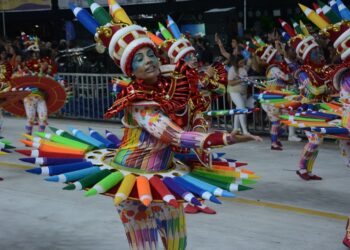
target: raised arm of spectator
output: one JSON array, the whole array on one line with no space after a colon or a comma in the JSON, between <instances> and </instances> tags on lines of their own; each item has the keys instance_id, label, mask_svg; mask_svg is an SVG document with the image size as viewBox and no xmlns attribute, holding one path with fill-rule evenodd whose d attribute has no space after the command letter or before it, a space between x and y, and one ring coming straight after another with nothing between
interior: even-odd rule
<instances>
[{"instance_id":1,"label":"raised arm of spectator","mask_svg":"<svg viewBox=\"0 0 350 250\"><path fill-rule=\"evenodd\" d=\"M215 41L216 43L219 47L221 55L225 57L227 59L231 58L230 57L230 53L228 53L225 49L221 40L218 34L216 32L215 37Z\"/></svg>"}]
</instances>

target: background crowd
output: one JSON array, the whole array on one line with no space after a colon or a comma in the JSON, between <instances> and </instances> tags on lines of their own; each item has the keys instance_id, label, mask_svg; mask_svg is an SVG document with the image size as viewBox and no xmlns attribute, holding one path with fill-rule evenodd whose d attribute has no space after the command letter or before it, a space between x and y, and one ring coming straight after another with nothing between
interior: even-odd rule
<instances>
[{"instance_id":1,"label":"background crowd","mask_svg":"<svg viewBox=\"0 0 350 250\"><path fill-rule=\"evenodd\" d=\"M229 78L229 84L227 88L227 102L230 107L242 108L245 107L252 107L254 102L252 95L253 89L245 79L265 76L266 65L257 57L250 53L246 49L246 42L255 36L254 32L250 33L246 33L243 37L234 37L228 38L226 34L216 34L213 36L196 36L188 37L191 41L197 52L197 56L200 67L204 70L209 66L218 61L223 62L226 66ZM58 41L47 41L39 40L38 44L40 48L40 56L50 58L57 63L58 68L58 72L81 73L95 73L99 74L108 73L121 73L111 60L107 53L98 53L93 41L67 41L63 39ZM26 50L20 35L18 37L11 39L0 38L0 63L8 61L15 70L30 55ZM286 59L288 64L293 63L298 64L295 52L283 39L277 29L259 35L266 42L274 45ZM324 54L328 64L334 64L341 61L331 43L323 38L317 35L312 26L308 26L308 30L316 37L318 43L322 48ZM233 127L240 130L245 133L248 133L246 118L244 115L234 117ZM84 47L76 45L84 43Z\"/></svg>"}]
</instances>

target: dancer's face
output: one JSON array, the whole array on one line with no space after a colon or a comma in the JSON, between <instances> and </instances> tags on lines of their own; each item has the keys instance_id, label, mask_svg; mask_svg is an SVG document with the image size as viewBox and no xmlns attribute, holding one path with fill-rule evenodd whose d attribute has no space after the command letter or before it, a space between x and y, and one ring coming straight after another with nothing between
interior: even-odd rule
<instances>
[{"instance_id":1,"label":"dancer's face","mask_svg":"<svg viewBox=\"0 0 350 250\"><path fill-rule=\"evenodd\" d=\"M188 67L194 68L198 68L198 60L196 56L192 51L191 53L189 53L184 57L184 61L190 66Z\"/></svg>"},{"instance_id":2,"label":"dancer's face","mask_svg":"<svg viewBox=\"0 0 350 250\"><path fill-rule=\"evenodd\" d=\"M158 59L151 48L145 47L140 49L135 53L135 54L132 61L132 74L137 78L135 79L144 80L146 84L147 83L155 83L157 80L160 73Z\"/></svg>"},{"instance_id":3,"label":"dancer's face","mask_svg":"<svg viewBox=\"0 0 350 250\"><path fill-rule=\"evenodd\" d=\"M325 64L325 58L322 50L318 47L314 48L310 51L310 59L311 63L318 65L322 65Z\"/></svg>"},{"instance_id":4,"label":"dancer's face","mask_svg":"<svg viewBox=\"0 0 350 250\"><path fill-rule=\"evenodd\" d=\"M282 55L278 52L276 52L275 57L274 56L275 61L279 62L283 61Z\"/></svg>"}]
</instances>

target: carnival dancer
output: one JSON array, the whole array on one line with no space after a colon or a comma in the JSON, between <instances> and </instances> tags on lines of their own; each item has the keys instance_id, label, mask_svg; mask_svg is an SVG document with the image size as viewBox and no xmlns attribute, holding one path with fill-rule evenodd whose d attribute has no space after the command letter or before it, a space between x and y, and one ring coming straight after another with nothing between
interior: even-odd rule
<instances>
[{"instance_id":1,"label":"carnival dancer","mask_svg":"<svg viewBox=\"0 0 350 250\"><path fill-rule=\"evenodd\" d=\"M181 33L177 25L169 15L167 18L167 29L163 24L158 23L159 28L162 39L149 32L148 35L160 49L161 61L162 62L161 69L163 75L167 75L169 72L173 72L175 65L182 61L190 68L194 71L197 77L193 79L192 86L192 93L189 104L189 108L184 112L180 112L178 116L182 116L182 118L185 122L180 126L184 129L188 131L207 132L209 127L208 122L203 115L202 113L210 110L212 99L225 93L225 85L227 82L227 75L223 65L219 63L217 63L207 68L205 72L199 72L198 61L195 52L196 52L190 41ZM210 214L214 214L217 212L203 204L199 206L188 204L185 208L185 213L195 213L202 212ZM196 148L195 152L199 155L206 155L207 153ZM183 153L188 153L188 149L184 151L177 148L174 152Z\"/></svg>"},{"instance_id":2,"label":"carnival dancer","mask_svg":"<svg viewBox=\"0 0 350 250\"><path fill-rule=\"evenodd\" d=\"M335 3L339 10L339 14L333 11L330 6L327 5L320 1L319 2L322 8L322 12L323 16L327 18L327 20L321 19L322 15L318 15L307 13L308 9L306 6L300 5L306 15L320 30L320 34L330 40L337 52L341 56L342 63L336 66L330 75L335 88L340 92L339 100L342 105L341 108L341 126L337 127L340 131L341 127L350 130L350 54L349 38L350 30L350 10L346 7L342 1L339 0ZM350 157L349 134L339 136L341 150L345 160L346 165L350 167ZM349 218L346 225L346 232L342 243L350 249L350 229Z\"/></svg>"},{"instance_id":3,"label":"carnival dancer","mask_svg":"<svg viewBox=\"0 0 350 250\"><path fill-rule=\"evenodd\" d=\"M296 51L298 58L304 63L294 74L300 84L300 88L301 102L304 104L299 111L302 112L309 112L314 111L314 104L330 101L331 96L334 92L330 79L331 66L325 65L325 60L323 54L313 36L309 35L306 29L302 30L298 24L294 22L294 30L289 24L282 20L280 20L282 26L289 35L290 37L289 43ZM304 147L299 164L299 170L296 172L298 176L304 180L322 180L322 178L312 173L314 163L318 153L318 146L323 143L324 134L306 130L305 133L308 139L308 143ZM321 24L319 25L324 25L325 21L312 10L306 7L301 5L303 11L317 17ZM291 125L298 123L294 121L293 116L284 117L290 120L283 123Z\"/></svg>"},{"instance_id":4,"label":"carnival dancer","mask_svg":"<svg viewBox=\"0 0 350 250\"><path fill-rule=\"evenodd\" d=\"M12 68L10 64L6 62L0 64L0 93L2 93L7 91L11 88L10 87L9 81L12 74ZM0 108L0 135L2 135L3 129L3 125L4 121L3 112L2 108Z\"/></svg>"},{"instance_id":5,"label":"carnival dancer","mask_svg":"<svg viewBox=\"0 0 350 250\"><path fill-rule=\"evenodd\" d=\"M343 244L349 248L350 248L350 222L349 224L350 220L350 216L347 221L346 228L346 233L343 240Z\"/></svg>"},{"instance_id":6,"label":"carnival dancer","mask_svg":"<svg viewBox=\"0 0 350 250\"><path fill-rule=\"evenodd\" d=\"M348 40L348 34L350 34L349 22L350 16L350 10L339 0L336 5L339 9L340 16L327 5L322 2L322 9L325 13L328 21L321 26L317 21L318 19L313 18L309 19L316 24L320 29L320 34L331 41L337 52L340 56L342 63L334 67L334 69L330 74L334 86L337 91L339 91L339 101L341 104L341 115L342 117L341 126L350 130L349 118L350 114L350 69L349 71L350 63L350 48L347 44ZM349 140L346 138L340 138L339 144L341 149L341 153L344 157L346 166L350 167L350 151Z\"/></svg>"},{"instance_id":7,"label":"carnival dancer","mask_svg":"<svg viewBox=\"0 0 350 250\"><path fill-rule=\"evenodd\" d=\"M205 190L210 187L203 176L210 179L223 172L214 169L209 171L203 167L197 166L192 171L185 165L174 162L172 147L195 148L207 149L212 147L223 146L250 140L262 140L258 137L241 135L234 133L221 132L205 133L190 131L184 131L180 125L184 122L176 114L187 107L191 96L191 81L188 67L181 62L177 64L174 73L168 77L161 76L154 43L149 39L146 32L142 27L133 24L121 7L113 1L109 1L111 16L100 6L92 1L88 1L95 19L87 11L72 4L70 6L79 21L94 35L96 40L107 48L110 56L126 75L132 78L130 84L120 91L115 102L105 115L107 119L124 109L124 116L122 120L125 127L124 134L119 147L114 152L104 149L102 145L80 131L72 128L73 135L92 143L91 148L102 148L85 153L88 163L78 163L79 166L92 163L99 159L102 165L95 170L99 176L98 181L85 173L85 179L81 175L75 183L70 184L70 189L78 188L88 177L90 190L85 194L88 196L99 193L108 193L114 196L114 202L124 226L127 238L131 249L158 249L158 232L160 235L165 249L186 249L186 232L185 219L182 206L177 203L177 198L181 197L187 201L195 202L196 196L218 202L213 194ZM63 172L68 172L63 179L59 175L51 176L49 180L62 180L67 181L74 173L72 164ZM215 188L211 192L230 196L226 191ZM53 140L68 141L56 136L46 136ZM78 150L69 154L78 157L82 152ZM42 173L41 169L30 171ZM198 174L204 178L201 180L197 179ZM42 155L46 151L42 148Z\"/></svg>"},{"instance_id":8,"label":"carnival dancer","mask_svg":"<svg viewBox=\"0 0 350 250\"><path fill-rule=\"evenodd\" d=\"M23 99L25 97L31 93L27 91L19 91L11 90L10 81L10 80L12 73L12 68L10 64L6 62L0 64L0 116L1 114L0 123L1 127L0 128L0 132L2 135L3 125L3 119L2 110L4 106L8 105L12 102ZM2 139L0 141L0 155L7 155L5 154L10 153L12 152L8 149L12 149L14 148L8 140ZM0 182L4 179L0 177Z\"/></svg>"},{"instance_id":9,"label":"carnival dancer","mask_svg":"<svg viewBox=\"0 0 350 250\"><path fill-rule=\"evenodd\" d=\"M295 102L290 102L282 97L286 95L293 94L292 92L288 92L282 93L282 91L286 89L289 84L293 83L292 71L285 62L278 50L271 45L264 43L260 37L255 37L252 41L247 43L247 50L255 54L261 62L267 64L266 75L267 81L263 84L258 86L263 92L261 95L257 95L258 99L262 103L262 107L267 114L271 124L270 135L271 133L271 150L283 150L283 146L279 139L279 134L281 130L280 125L280 120L281 108L286 108L293 107L299 103ZM281 97L282 105L280 102L267 100L269 94L283 95ZM264 93L268 95L264 95Z\"/></svg>"},{"instance_id":10,"label":"carnival dancer","mask_svg":"<svg viewBox=\"0 0 350 250\"><path fill-rule=\"evenodd\" d=\"M28 57L21 66L17 67L17 71L13 72L11 83L11 87L17 89L24 89L27 91L31 91L31 94L26 97L20 102L16 102L4 108L10 113L21 116L27 115L27 123L25 127L26 134L32 134L33 127L37 122L39 127L38 131L43 132L48 122L48 114L56 112L65 104L67 97L66 88L62 81L56 81L55 76L56 68L51 59L44 57L40 59L40 54L39 41L38 37L26 35L26 34L22 32L21 37L27 53Z\"/></svg>"}]
</instances>

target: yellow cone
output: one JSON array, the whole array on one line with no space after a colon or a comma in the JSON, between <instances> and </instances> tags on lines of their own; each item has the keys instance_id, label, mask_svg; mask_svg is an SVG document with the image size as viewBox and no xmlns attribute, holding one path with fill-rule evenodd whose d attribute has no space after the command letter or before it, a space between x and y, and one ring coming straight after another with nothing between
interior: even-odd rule
<instances>
[{"instance_id":1,"label":"yellow cone","mask_svg":"<svg viewBox=\"0 0 350 250\"><path fill-rule=\"evenodd\" d=\"M300 27L302 31L305 36L309 36L310 35L307 29L307 28L304 23L300 20Z\"/></svg>"},{"instance_id":2,"label":"yellow cone","mask_svg":"<svg viewBox=\"0 0 350 250\"><path fill-rule=\"evenodd\" d=\"M330 24L327 22L314 11L311 9L301 4L298 4L299 6L310 21L312 21L318 28L322 30L328 27Z\"/></svg>"},{"instance_id":3,"label":"yellow cone","mask_svg":"<svg viewBox=\"0 0 350 250\"><path fill-rule=\"evenodd\" d=\"M108 0L108 2L110 9L110 13L113 18L113 21L119 23L117 22L122 22L131 25L132 23L132 22L127 14L123 8L114 0Z\"/></svg>"}]
</instances>

